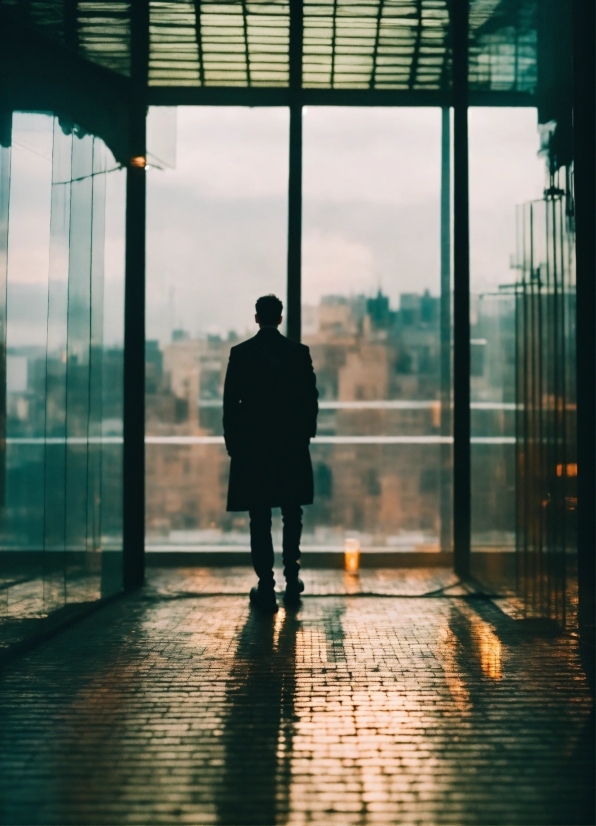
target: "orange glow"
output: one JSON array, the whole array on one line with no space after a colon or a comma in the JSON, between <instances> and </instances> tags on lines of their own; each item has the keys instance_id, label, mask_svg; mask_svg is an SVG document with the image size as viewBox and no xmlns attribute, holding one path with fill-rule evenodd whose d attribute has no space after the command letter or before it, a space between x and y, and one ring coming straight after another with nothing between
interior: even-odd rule
<instances>
[{"instance_id":1,"label":"orange glow","mask_svg":"<svg viewBox=\"0 0 596 826\"><path fill-rule=\"evenodd\" d=\"M440 402L433 402L432 407L432 424L434 428L439 428L441 419L441 406Z\"/></svg>"},{"instance_id":2,"label":"orange glow","mask_svg":"<svg viewBox=\"0 0 596 826\"><path fill-rule=\"evenodd\" d=\"M360 593L361 589L360 577L358 573L354 574L346 571L343 576L344 578L344 588L346 594L356 594Z\"/></svg>"},{"instance_id":3,"label":"orange glow","mask_svg":"<svg viewBox=\"0 0 596 826\"><path fill-rule=\"evenodd\" d=\"M558 463L556 467L556 475L559 477L563 476L563 468L566 467L565 474L568 477L576 477L578 470L577 463L568 463L565 467L562 463Z\"/></svg>"},{"instance_id":4,"label":"orange glow","mask_svg":"<svg viewBox=\"0 0 596 826\"><path fill-rule=\"evenodd\" d=\"M137 168L145 168L147 164L146 158L143 156L135 156L130 159L130 166Z\"/></svg>"},{"instance_id":5,"label":"orange glow","mask_svg":"<svg viewBox=\"0 0 596 826\"><path fill-rule=\"evenodd\" d=\"M480 656L480 665L484 675L494 680L500 680L502 677L502 643L490 626L478 617L471 616L472 634Z\"/></svg>"},{"instance_id":6,"label":"orange glow","mask_svg":"<svg viewBox=\"0 0 596 826\"><path fill-rule=\"evenodd\" d=\"M346 538L344 545L344 566L347 573L357 573L360 566L360 542L358 539Z\"/></svg>"},{"instance_id":7,"label":"orange glow","mask_svg":"<svg viewBox=\"0 0 596 826\"><path fill-rule=\"evenodd\" d=\"M453 699L457 707L462 714L469 713L471 706L469 693L466 687L458 666L456 653L458 646L458 641L450 627L446 626L439 631L439 652L447 685Z\"/></svg>"}]
</instances>

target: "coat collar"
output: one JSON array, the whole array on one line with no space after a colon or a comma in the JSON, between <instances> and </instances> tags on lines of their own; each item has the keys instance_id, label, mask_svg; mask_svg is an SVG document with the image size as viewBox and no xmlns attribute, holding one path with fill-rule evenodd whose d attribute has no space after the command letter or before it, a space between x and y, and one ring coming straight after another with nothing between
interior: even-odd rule
<instances>
[{"instance_id":1,"label":"coat collar","mask_svg":"<svg viewBox=\"0 0 596 826\"><path fill-rule=\"evenodd\" d=\"M267 335L276 334L281 335L279 332L278 328L271 326L272 327L268 327L260 328L256 335L258 336L263 335Z\"/></svg>"}]
</instances>

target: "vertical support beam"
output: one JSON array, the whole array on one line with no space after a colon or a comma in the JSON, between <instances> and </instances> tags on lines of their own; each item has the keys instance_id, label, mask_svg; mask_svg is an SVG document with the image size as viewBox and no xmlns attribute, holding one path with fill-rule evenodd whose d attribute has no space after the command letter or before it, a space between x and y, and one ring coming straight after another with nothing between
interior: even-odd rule
<instances>
[{"instance_id":1,"label":"vertical support beam","mask_svg":"<svg viewBox=\"0 0 596 826\"><path fill-rule=\"evenodd\" d=\"M596 308L596 255L595 236L596 214L595 210L596 182L594 147L596 141L595 128L595 73L595 8L593 0L573 0L573 119L574 141L574 178L576 217L577 327L577 404L578 474L578 568L580 641L594 650L595 596L596 513L596 433L596 343L595 330Z\"/></svg>"},{"instance_id":2,"label":"vertical support beam","mask_svg":"<svg viewBox=\"0 0 596 826\"><path fill-rule=\"evenodd\" d=\"M302 230L302 107L299 103L290 105L289 166L288 206L288 242L287 281L287 302L286 313L288 337L299 342L301 338L301 252Z\"/></svg>"},{"instance_id":3,"label":"vertical support beam","mask_svg":"<svg viewBox=\"0 0 596 826\"><path fill-rule=\"evenodd\" d=\"M451 293L451 143L450 108L445 106L442 111L441 180L441 264L440 287L440 397L441 409L440 432L443 439L451 436L452 417L451 412ZM450 443L442 443L440 451L440 549L445 552L452 551L452 448Z\"/></svg>"},{"instance_id":4,"label":"vertical support beam","mask_svg":"<svg viewBox=\"0 0 596 826\"><path fill-rule=\"evenodd\" d=\"M131 0L131 54L130 159L127 170L126 213L124 371L123 474L123 566L124 588L131 589L140 586L144 580L145 509L145 233L146 179L145 167L146 145L146 107L149 23L149 0Z\"/></svg>"},{"instance_id":5,"label":"vertical support beam","mask_svg":"<svg viewBox=\"0 0 596 826\"><path fill-rule=\"evenodd\" d=\"M286 313L288 337L299 342L301 337L301 262L302 228L302 43L303 21L303 0L291 0L290 5L290 110L289 155L287 276L287 300Z\"/></svg>"},{"instance_id":6,"label":"vertical support beam","mask_svg":"<svg viewBox=\"0 0 596 826\"><path fill-rule=\"evenodd\" d=\"M453 514L454 566L460 578L470 574L471 540L470 361L470 275L469 252L469 192L468 169L468 38L469 0L453 0L451 18L453 53L454 158L453 242L454 246L454 296L453 423Z\"/></svg>"},{"instance_id":7,"label":"vertical support beam","mask_svg":"<svg viewBox=\"0 0 596 826\"><path fill-rule=\"evenodd\" d=\"M63 7L64 33L64 41L66 46L73 51L78 51L79 43L78 20L78 0L63 0Z\"/></svg>"},{"instance_id":8,"label":"vertical support beam","mask_svg":"<svg viewBox=\"0 0 596 826\"><path fill-rule=\"evenodd\" d=\"M7 353L6 349L7 337L7 296L9 213L11 168L12 111L8 109L0 109L0 507L4 507L6 496L6 452L7 400L6 381Z\"/></svg>"}]
</instances>

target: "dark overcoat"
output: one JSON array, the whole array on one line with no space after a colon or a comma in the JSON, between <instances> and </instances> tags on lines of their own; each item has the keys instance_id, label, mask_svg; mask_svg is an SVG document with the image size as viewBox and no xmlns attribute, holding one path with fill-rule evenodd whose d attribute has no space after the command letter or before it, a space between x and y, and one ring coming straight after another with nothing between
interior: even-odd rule
<instances>
[{"instance_id":1,"label":"dark overcoat","mask_svg":"<svg viewBox=\"0 0 596 826\"><path fill-rule=\"evenodd\" d=\"M241 511L260 506L276 507L287 504L311 504L313 500L313 476L309 450L309 439L315 436L318 410L316 380L308 347L290 340L271 327L262 329L252 338L232 348L225 381L223 422L225 443L231 459L227 511Z\"/></svg>"}]
</instances>

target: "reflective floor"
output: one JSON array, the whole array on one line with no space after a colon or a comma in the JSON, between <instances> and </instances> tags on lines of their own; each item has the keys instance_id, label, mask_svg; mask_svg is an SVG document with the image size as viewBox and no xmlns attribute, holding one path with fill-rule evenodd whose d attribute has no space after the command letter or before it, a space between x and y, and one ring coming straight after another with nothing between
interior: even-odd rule
<instances>
[{"instance_id":1,"label":"reflective floor","mask_svg":"<svg viewBox=\"0 0 596 826\"><path fill-rule=\"evenodd\" d=\"M300 610L266 619L251 613L241 589L252 579L244 570L153 571L144 591L110 604L5 668L0 684L0 822L7 824L126 824L130 823L303 824L423 823L428 824L593 824L593 705L572 636L552 636L509 619L489 602L438 590L454 581L450 573L430 570L371 572L368 586L354 585L350 594L342 571L311 572L311 592Z\"/></svg>"}]
</instances>

